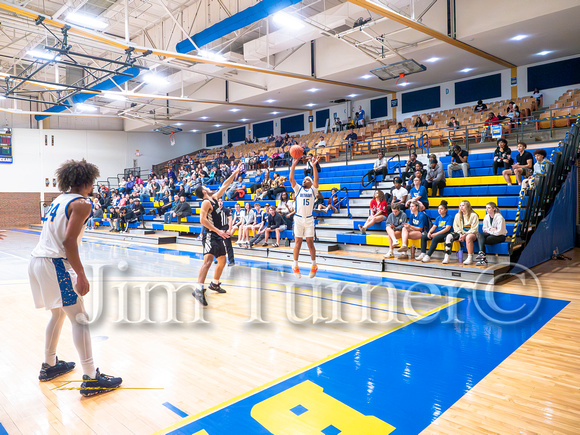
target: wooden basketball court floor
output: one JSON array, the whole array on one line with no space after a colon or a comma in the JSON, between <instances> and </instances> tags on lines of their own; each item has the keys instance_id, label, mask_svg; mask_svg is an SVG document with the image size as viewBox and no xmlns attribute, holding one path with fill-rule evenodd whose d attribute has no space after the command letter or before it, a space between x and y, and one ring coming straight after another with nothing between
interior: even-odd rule
<instances>
[{"instance_id":1,"label":"wooden basketball court floor","mask_svg":"<svg viewBox=\"0 0 580 435\"><path fill-rule=\"evenodd\" d=\"M0 245L3 274L0 280L0 311L3 323L0 338L0 434L64 433L71 434L139 434L158 433L217 434L449 434L580 433L580 268L580 250L569 251L570 261L549 261L534 269L537 279L515 277L495 288L421 278L419 283L405 275L346 270L332 267L321 269L316 279L295 279L287 262L238 258L236 266L224 270L223 282L228 294L208 294L209 308L202 309L193 299L188 284L195 282L201 256L197 247L176 245L154 246L85 238L81 257L93 275L91 291L85 302L92 319L91 331L95 361L104 373L124 377L123 389L90 398L82 398L77 390L82 374L79 364L74 371L46 384L36 380L43 357L44 331L50 313L34 309L27 278L28 255L38 240L38 231L12 230ZM60 359L78 361L67 320L57 352Z\"/></svg>"}]
</instances>

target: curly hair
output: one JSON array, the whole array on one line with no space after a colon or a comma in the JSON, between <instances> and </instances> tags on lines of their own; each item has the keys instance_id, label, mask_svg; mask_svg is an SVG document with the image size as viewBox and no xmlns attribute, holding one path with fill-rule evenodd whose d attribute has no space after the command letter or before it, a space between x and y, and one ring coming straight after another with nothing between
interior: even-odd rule
<instances>
[{"instance_id":1,"label":"curly hair","mask_svg":"<svg viewBox=\"0 0 580 435\"><path fill-rule=\"evenodd\" d=\"M71 160L65 161L56 171L59 190L63 192L68 192L70 189L82 187L88 185L92 185L100 174L100 172L97 166L83 159L79 161Z\"/></svg>"}]
</instances>

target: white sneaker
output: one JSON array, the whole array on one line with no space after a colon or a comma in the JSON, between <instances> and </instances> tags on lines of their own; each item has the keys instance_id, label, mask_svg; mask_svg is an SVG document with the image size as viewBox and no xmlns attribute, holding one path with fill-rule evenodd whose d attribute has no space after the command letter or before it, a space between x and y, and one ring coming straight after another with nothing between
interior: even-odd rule
<instances>
[{"instance_id":1,"label":"white sneaker","mask_svg":"<svg viewBox=\"0 0 580 435\"><path fill-rule=\"evenodd\" d=\"M400 243L398 239L397 239L392 246L392 248L395 248L400 246Z\"/></svg>"},{"instance_id":2,"label":"white sneaker","mask_svg":"<svg viewBox=\"0 0 580 435\"><path fill-rule=\"evenodd\" d=\"M425 253L421 253L414 259L419 260L421 260L425 257Z\"/></svg>"},{"instance_id":3,"label":"white sneaker","mask_svg":"<svg viewBox=\"0 0 580 435\"><path fill-rule=\"evenodd\" d=\"M389 249L385 255L384 254L384 258L394 258L394 254L392 249Z\"/></svg>"},{"instance_id":4,"label":"white sneaker","mask_svg":"<svg viewBox=\"0 0 580 435\"><path fill-rule=\"evenodd\" d=\"M449 254L445 254L444 257L443 262L442 260L442 264L448 264L449 262Z\"/></svg>"},{"instance_id":5,"label":"white sneaker","mask_svg":"<svg viewBox=\"0 0 580 435\"><path fill-rule=\"evenodd\" d=\"M428 255L424 255L422 259L422 262L425 263L429 262L430 260L430 256Z\"/></svg>"},{"instance_id":6,"label":"white sneaker","mask_svg":"<svg viewBox=\"0 0 580 435\"><path fill-rule=\"evenodd\" d=\"M473 255L468 255L466 260L462 263L465 265L469 265L473 264Z\"/></svg>"}]
</instances>

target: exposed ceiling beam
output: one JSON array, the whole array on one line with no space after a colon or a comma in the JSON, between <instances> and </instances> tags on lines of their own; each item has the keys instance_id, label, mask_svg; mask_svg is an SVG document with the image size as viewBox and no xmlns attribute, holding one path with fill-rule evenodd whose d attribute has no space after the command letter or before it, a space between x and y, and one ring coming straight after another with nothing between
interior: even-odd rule
<instances>
[{"instance_id":1,"label":"exposed ceiling beam","mask_svg":"<svg viewBox=\"0 0 580 435\"><path fill-rule=\"evenodd\" d=\"M102 42L110 46L124 51L130 48L134 48L135 52L143 53L151 50L153 55L199 63L203 63L258 73L268 74L277 76L332 85L383 93L391 93L391 90L382 89L366 86L318 78L305 75L282 71L225 61L218 61L191 55L168 51L148 48L135 45L128 45L124 41L114 38L92 31L43 16L35 12L13 5L0 2L0 8L10 12L36 20L40 18L44 20L44 24L62 28L66 26L70 27L69 32L94 40Z\"/></svg>"},{"instance_id":2,"label":"exposed ceiling beam","mask_svg":"<svg viewBox=\"0 0 580 435\"><path fill-rule=\"evenodd\" d=\"M488 60L507 68L515 68L516 65L462 42L448 36L399 14L389 9L385 6L368 0L347 0L350 2L377 14L381 15L410 28L426 34L444 42L466 51Z\"/></svg>"}]
</instances>

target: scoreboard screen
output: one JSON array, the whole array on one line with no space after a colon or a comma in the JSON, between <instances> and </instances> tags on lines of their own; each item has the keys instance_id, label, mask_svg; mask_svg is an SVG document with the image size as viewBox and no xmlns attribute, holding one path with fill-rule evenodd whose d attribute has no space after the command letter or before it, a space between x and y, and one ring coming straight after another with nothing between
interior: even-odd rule
<instances>
[{"instance_id":1,"label":"scoreboard screen","mask_svg":"<svg viewBox=\"0 0 580 435\"><path fill-rule=\"evenodd\" d=\"M12 148L12 134L0 134L0 163L13 163Z\"/></svg>"}]
</instances>

